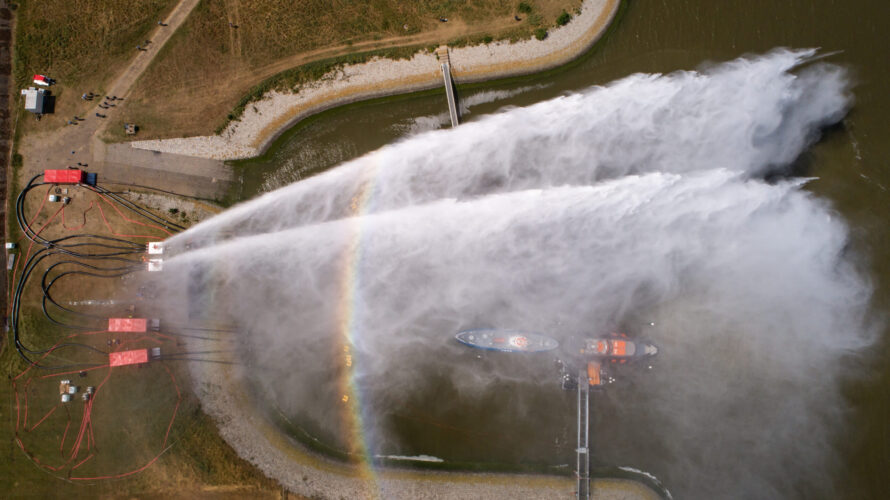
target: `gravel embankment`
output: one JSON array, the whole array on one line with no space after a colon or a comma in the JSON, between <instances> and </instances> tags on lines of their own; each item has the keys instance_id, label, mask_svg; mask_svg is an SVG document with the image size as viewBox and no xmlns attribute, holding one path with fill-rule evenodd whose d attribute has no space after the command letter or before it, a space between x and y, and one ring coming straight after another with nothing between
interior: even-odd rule
<instances>
[{"instance_id":1,"label":"gravel embankment","mask_svg":"<svg viewBox=\"0 0 890 500\"><path fill-rule=\"evenodd\" d=\"M243 366L236 364L192 362L190 366L198 396L201 400L203 410L217 422L221 434L237 453L292 492L312 498L348 499L375 498L415 500L513 499L574 499L575 482L573 478L560 476L422 471L392 468L376 470L373 482L359 467L342 464L314 454L283 434L258 412L241 381ZM601 479L592 483L592 498L606 500L657 500L659 496L643 484L627 480ZM197 345L195 351L217 349L220 339L203 341L208 345Z\"/></svg>"},{"instance_id":2,"label":"gravel embankment","mask_svg":"<svg viewBox=\"0 0 890 500\"><path fill-rule=\"evenodd\" d=\"M293 124L309 115L350 102L431 88L443 85L438 60L434 54L419 53L409 60L375 59L361 64L345 66L302 88L296 93L271 92L247 108L239 121L232 122L221 135L131 142L132 147L143 149L216 159L235 159L256 156ZM584 0L579 14L567 25L551 31L544 41L532 39L511 44L505 41L450 50L452 73L457 82L470 82L536 72L563 64L583 53L604 33L617 11L620 0Z\"/></svg>"}]
</instances>

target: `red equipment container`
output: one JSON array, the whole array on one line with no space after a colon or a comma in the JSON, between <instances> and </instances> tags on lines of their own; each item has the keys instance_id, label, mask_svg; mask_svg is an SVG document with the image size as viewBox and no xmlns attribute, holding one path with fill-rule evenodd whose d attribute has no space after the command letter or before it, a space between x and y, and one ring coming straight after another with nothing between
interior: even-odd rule
<instances>
[{"instance_id":1,"label":"red equipment container","mask_svg":"<svg viewBox=\"0 0 890 500\"><path fill-rule=\"evenodd\" d=\"M109 362L111 367L148 363L148 349L139 349L137 350L133 350L114 352L109 353Z\"/></svg>"},{"instance_id":2,"label":"red equipment container","mask_svg":"<svg viewBox=\"0 0 890 500\"><path fill-rule=\"evenodd\" d=\"M63 184L77 184L82 182L83 175L83 171L75 169L58 169L56 170L45 170L44 177L44 181L48 183Z\"/></svg>"},{"instance_id":3,"label":"red equipment container","mask_svg":"<svg viewBox=\"0 0 890 500\"><path fill-rule=\"evenodd\" d=\"M147 319L143 318L109 318L108 323L108 332L147 332Z\"/></svg>"}]
</instances>

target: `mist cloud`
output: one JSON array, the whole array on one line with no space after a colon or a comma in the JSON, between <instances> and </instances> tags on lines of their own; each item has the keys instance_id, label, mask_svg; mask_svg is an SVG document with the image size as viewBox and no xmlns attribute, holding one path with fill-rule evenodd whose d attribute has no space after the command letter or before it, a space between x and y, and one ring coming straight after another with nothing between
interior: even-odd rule
<instances>
[{"instance_id":1,"label":"mist cloud","mask_svg":"<svg viewBox=\"0 0 890 500\"><path fill-rule=\"evenodd\" d=\"M284 413L300 414L335 435L338 370L331 358L345 317L353 320L358 382L365 394L368 431L389 454L402 443L378 416L398 402L430 390L429 376L450 381L465 405L492 395L505 380L526 380L558 392L550 367L495 363L484 368L466 361L452 337L461 328L486 326L543 331L565 343L643 318L657 323L645 334L661 347L656 375L628 372L629 384L596 398L598 460L650 469L681 497L775 497L789 495L804 483L814 490L829 486L825 473L833 464L832 440L843 430L842 360L867 346L866 312L871 288L845 255L849 229L828 203L804 191L802 180L763 181L763 175L783 171L817 138L820 128L840 120L851 105L846 72L825 62L798 68L814 51L777 51L765 56L740 59L699 72L631 76L614 83L520 109L512 109L451 130L421 134L239 206L170 240L179 255L165 263L164 278L171 316L187 307L214 311L236 321L243 331L242 354ZM538 415L530 397L514 393L501 408L505 415Z\"/></svg>"}]
</instances>

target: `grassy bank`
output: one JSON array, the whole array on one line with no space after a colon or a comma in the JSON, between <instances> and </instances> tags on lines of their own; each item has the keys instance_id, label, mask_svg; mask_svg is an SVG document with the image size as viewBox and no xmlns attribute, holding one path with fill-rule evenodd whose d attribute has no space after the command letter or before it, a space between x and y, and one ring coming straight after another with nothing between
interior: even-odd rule
<instances>
[{"instance_id":1,"label":"grassy bank","mask_svg":"<svg viewBox=\"0 0 890 500\"><path fill-rule=\"evenodd\" d=\"M374 55L385 57L406 57L417 51L447 43L457 46L502 39L518 40L533 37L534 30L555 26L563 11L575 12L582 0L528 0L529 13L519 11L519 2L515 0L408 2L384 0L349 5L317 1L303 2L298 10L273 0L203 0L178 32L170 41L142 77L124 109L129 120L141 124L139 139L209 135L239 116L239 109L256 98L259 89L288 88L289 83L320 77L326 68L347 62L361 62ZM108 140L123 140L123 136L108 136Z\"/></svg>"}]
</instances>

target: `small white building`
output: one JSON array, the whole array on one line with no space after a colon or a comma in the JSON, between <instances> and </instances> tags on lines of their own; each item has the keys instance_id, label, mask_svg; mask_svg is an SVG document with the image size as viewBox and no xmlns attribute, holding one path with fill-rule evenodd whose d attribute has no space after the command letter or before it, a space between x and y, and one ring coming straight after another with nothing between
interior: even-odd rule
<instances>
[{"instance_id":1,"label":"small white building","mask_svg":"<svg viewBox=\"0 0 890 500\"><path fill-rule=\"evenodd\" d=\"M46 90L29 87L31 88L21 90L21 95L25 96L25 110L35 114L44 114L45 109L47 94Z\"/></svg>"}]
</instances>

